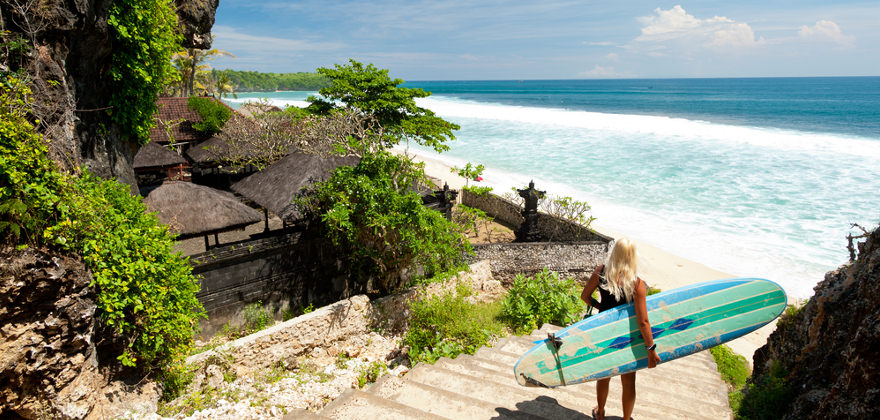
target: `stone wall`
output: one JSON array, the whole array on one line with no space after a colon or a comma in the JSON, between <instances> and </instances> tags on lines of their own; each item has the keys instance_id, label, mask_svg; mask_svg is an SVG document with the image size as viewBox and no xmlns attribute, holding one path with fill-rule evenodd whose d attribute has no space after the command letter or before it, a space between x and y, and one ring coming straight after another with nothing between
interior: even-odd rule
<instances>
[{"instance_id":1,"label":"stone wall","mask_svg":"<svg viewBox=\"0 0 880 420\"><path fill-rule=\"evenodd\" d=\"M201 322L202 336L210 336L225 324L237 325L243 322L239 314L245 305L258 301L275 312L278 319L282 310L310 303L320 306L352 295L358 291L350 290L346 275L338 271L336 259L331 251L323 247L320 241L308 238L301 233L296 232L265 238L224 245L190 257L194 274L201 276L201 289L196 296L206 309L209 318Z\"/></svg>"},{"instance_id":2,"label":"stone wall","mask_svg":"<svg viewBox=\"0 0 880 420\"><path fill-rule=\"evenodd\" d=\"M507 285L519 273L530 275L541 271L545 268L559 273L563 276L571 276L583 281L596 267L604 262L608 249L608 243L603 241L593 241L591 242L548 242L526 243L485 244L474 246L475 255L473 260L485 260L490 264L493 275Z\"/></svg>"},{"instance_id":3,"label":"stone wall","mask_svg":"<svg viewBox=\"0 0 880 420\"><path fill-rule=\"evenodd\" d=\"M222 345L215 349L194 355L187 359L187 363L204 372L210 364L230 360L232 365L224 367L234 370L238 376L275 366L281 363L294 363L299 356L335 354L348 348L368 346L372 330L378 326L391 333L402 333L410 316L408 301L420 296L436 294L451 290L460 282L467 283L475 292L474 299L496 300L505 292L499 282L494 280L486 262L471 265L471 269L443 283L431 284L425 287L410 288L399 293L372 301L365 295L357 295L317 309L309 313L275 325L269 328Z\"/></svg>"},{"instance_id":4,"label":"stone wall","mask_svg":"<svg viewBox=\"0 0 880 420\"><path fill-rule=\"evenodd\" d=\"M579 224L548 214L539 212L538 221L538 226L541 233L542 240L550 242L571 242L594 241L610 242L614 239L598 233ZM461 191L462 204L482 210L492 217L496 222L514 230L518 229L525 219L521 214L522 209L519 205L494 194L479 195L466 190Z\"/></svg>"}]
</instances>

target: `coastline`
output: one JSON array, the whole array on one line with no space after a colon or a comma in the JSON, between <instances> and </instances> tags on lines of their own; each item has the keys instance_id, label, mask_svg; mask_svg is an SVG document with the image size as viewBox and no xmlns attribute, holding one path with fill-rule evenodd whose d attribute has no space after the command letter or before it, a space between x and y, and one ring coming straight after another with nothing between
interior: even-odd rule
<instances>
[{"instance_id":1,"label":"coastline","mask_svg":"<svg viewBox=\"0 0 880 420\"><path fill-rule=\"evenodd\" d=\"M639 275L651 286L665 290L669 290L695 283L726 278L732 278L737 276L716 270L697 262L676 255L664 250L660 247L635 237L628 237L636 244L639 255ZM428 176L439 179L449 185L450 189L460 190L465 184L465 180L452 172L451 167L440 161L410 149L405 153L416 161L425 164L424 171ZM744 336L726 343L736 353L744 356L751 367L753 352L766 343L768 337L775 329L776 321ZM624 236L600 224L593 223L591 227L598 232L614 238ZM403 154L404 150L394 149L395 153Z\"/></svg>"}]
</instances>

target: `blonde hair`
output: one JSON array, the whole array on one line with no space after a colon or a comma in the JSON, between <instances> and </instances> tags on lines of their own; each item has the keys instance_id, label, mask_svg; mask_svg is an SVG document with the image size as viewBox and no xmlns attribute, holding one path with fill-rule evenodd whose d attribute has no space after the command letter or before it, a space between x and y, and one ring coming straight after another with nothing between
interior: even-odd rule
<instances>
[{"instance_id":1,"label":"blonde hair","mask_svg":"<svg viewBox=\"0 0 880 420\"><path fill-rule=\"evenodd\" d=\"M605 289L618 299L623 295L627 303L632 301L637 280L637 254L635 246L631 241L626 238L620 238L615 243L605 265L605 271L606 284Z\"/></svg>"}]
</instances>

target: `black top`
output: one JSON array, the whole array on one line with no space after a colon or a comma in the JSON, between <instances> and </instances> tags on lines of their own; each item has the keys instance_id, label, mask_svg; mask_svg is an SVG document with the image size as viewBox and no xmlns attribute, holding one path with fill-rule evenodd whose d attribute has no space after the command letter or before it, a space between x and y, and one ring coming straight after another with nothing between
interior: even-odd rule
<instances>
[{"instance_id":1,"label":"black top","mask_svg":"<svg viewBox=\"0 0 880 420\"><path fill-rule=\"evenodd\" d=\"M617 298L608 290L606 290L607 284L607 280L605 277L605 267L603 266L599 276L600 280L598 289L600 298L600 304L597 308L600 313L606 310L611 309L620 305L627 303L625 296L621 296Z\"/></svg>"}]
</instances>

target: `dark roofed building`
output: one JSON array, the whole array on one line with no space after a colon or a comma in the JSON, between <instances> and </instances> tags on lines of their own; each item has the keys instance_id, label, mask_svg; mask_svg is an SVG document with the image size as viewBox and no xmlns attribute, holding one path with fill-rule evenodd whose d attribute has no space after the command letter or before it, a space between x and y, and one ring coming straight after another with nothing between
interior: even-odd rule
<instances>
[{"instance_id":1,"label":"dark roofed building","mask_svg":"<svg viewBox=\"0 0 880 420\"><path fill-rule=\"evenodd\" d=\"M176 152L154 142L151 142L140 148L133 161L132 165L135 172L138 176L138 185L141 186L152 184L166 178L172 180L188 180L190 176L189 171L190 166L188 162Z\"/></svg>"},{"instance_id":2,"label":"dark roofed building","mask_svg":"<svg viewBox=\"0 0 880 420\"><path fill-rule=\"evenodd\" d=\"M160 222L169 226L172 231L178 234L180 239L201 236L205 236L206 249L208 245L208 235L215 235L219 233L243 228L261 220L260 213L244 204L231 193L226 192L188 182L169 182L153 190L144 198L144 202L151 211L157 212Z\"/></svg>"},{"instance_id":3,"label":"dark roofed building","mask_svg":"<svg viewBox=\"0 0 880 420\"><path fill-rule=\"evenodd\" d=\"M172 142L177 143L192 143L204 141L211 135L200 132L191 127L193 123L202 122L202 117L195 111L188 108L188 97L159 97L157 101L158 110L155 117L157 125L151 129L150 137L152 142L156 142L164 144Z\"/></svg>"},{"instance_id":4,"label":"dark roofed building","mask_svg":"<svg viewBox=\"0 0 880 420\"><path fill-rule=\"evenodd\" d=\"M232 190L251 200L266 209L274 213L286 223L292 222L299 218L298 210L290 203L303 188L319 181L323 181L329 178L333 170L340 166L355 166L359 161L358 157L335 157L323 158L315 155L300 153L292 153L262 171L252 175L232 185Z\"/></svg>"}]
</instances>

